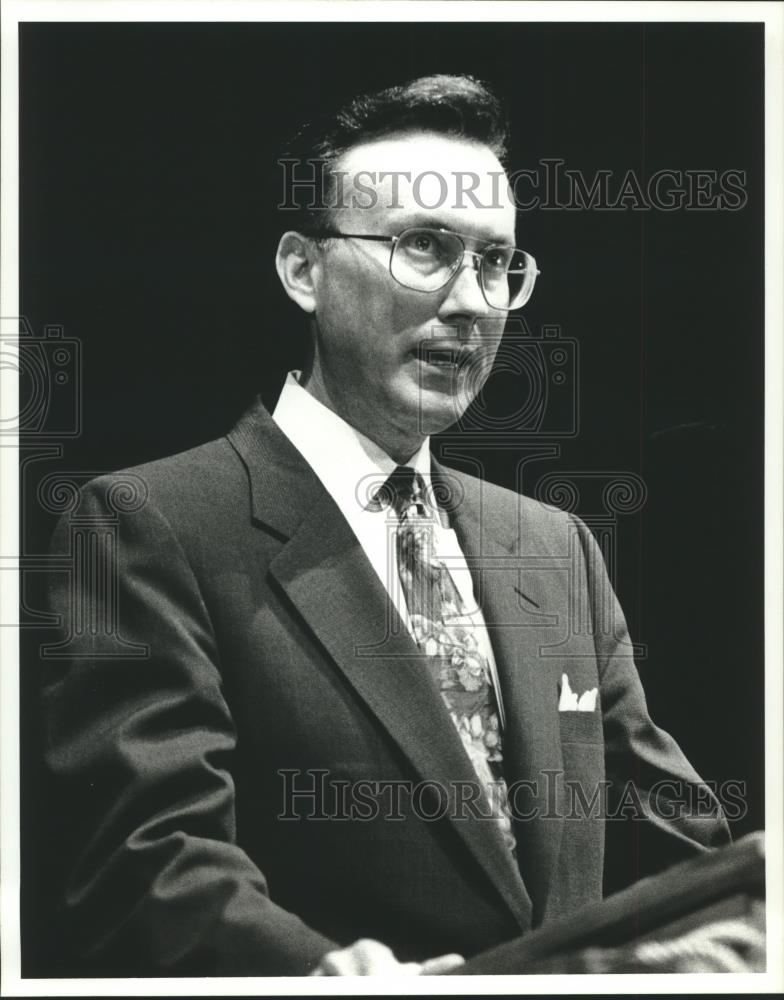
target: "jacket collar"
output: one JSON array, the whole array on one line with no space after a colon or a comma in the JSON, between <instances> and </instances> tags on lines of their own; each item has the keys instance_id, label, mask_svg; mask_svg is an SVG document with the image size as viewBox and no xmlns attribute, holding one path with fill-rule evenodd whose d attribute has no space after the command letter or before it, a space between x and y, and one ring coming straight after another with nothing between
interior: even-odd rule
<instances>
[{"instance_id":1,"label":"jacket collar","mask_svg":"<svg viewBox=\"0 0 784 1000\"><path fill-rule=\"evenodd\" d=\"M290 538L295 534L302 521L328 494L303 457L276 424L260 398L258 396L227 436L246 468L248 474L253 521L270 527L277 534Z\"/></svg>"}]
</instances>

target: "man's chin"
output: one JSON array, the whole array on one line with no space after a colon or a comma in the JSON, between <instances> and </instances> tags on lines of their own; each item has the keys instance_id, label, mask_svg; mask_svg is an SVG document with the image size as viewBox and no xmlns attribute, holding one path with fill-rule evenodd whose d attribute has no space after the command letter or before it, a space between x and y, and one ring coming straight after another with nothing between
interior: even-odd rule
<instances>
[{"instance_id":1,"label":"man's chin","mask_svg":"<svg viewBox=\"0 0 784 1000\"><path fill-rule=\"evenodd\" d=\"M418 401L417 412L418 430L424 435L428 436L443 431L457 422L462 416L469 402L458 396L445 393L422 392Z\"/></svg>"}]
</instances>

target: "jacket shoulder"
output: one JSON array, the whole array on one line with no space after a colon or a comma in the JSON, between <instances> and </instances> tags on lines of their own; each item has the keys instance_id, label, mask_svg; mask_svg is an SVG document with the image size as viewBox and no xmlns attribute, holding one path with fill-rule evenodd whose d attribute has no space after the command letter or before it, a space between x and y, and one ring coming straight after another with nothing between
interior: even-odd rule
<instances>
[{"instance_id":1,"label":"jacket shoulder","mask_svg":"<svg viewBox=\"0 0 784 1000\"><path fill-rule=\"evenodd\" d=\"M132 513L149 504L159 511L173 526L185 519L192 523L207 519L214 520L219 509L236 508L243 500L247 506L248 489L246 472L234 449L225 436L179 453L105 474L90 481L82 490L94 495L120 513Z\"/></svg>"}]
</instances>

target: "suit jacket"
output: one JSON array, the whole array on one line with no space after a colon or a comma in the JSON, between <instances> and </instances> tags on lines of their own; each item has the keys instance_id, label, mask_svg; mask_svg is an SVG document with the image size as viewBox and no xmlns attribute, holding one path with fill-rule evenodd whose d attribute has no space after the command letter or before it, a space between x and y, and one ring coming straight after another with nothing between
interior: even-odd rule
<instances>
[{"instance_id":1,"label":"suit jacket","mask_svg":"<svg viewBox=\"0 0 784 1000\"><path fill-rule=\"evenodd\" d=\"M61 644L50 648L43 693L47 762L54 780L63 857L62 914L81 975L199 975L306 974L326 951L365 936L382 940L404 961L455 951L469 956L601 897L606 854L625 882L729 839L722 817L689 817L650 808L645 792L665 777L684 789L700 782L674 741L650 720L623 619L592 535L578 518L435 464L433 472L470 567L493 645L506 712L505 775L515 795L517 862L505 848L495 824L459 803L476 776L418 652L344 518L311 470L258 401L227 436L180 455L95 480L55 532L54 551L68 555L76 568L52 574L51 601L64 626ZM639 793L636 817L606 822L598 808L574 808L577 784L588 800L604 780L614 803L630 780ZM600 689L596 712L558 711L559 681L566 671L573 690ZM128 503L128 481L140 494Z\"/></svg>"}]
</instances>

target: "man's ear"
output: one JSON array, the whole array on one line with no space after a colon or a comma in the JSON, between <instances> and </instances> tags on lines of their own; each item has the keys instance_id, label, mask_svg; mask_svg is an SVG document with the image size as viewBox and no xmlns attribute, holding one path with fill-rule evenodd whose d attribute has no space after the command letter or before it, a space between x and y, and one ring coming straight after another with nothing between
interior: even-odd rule
<instances>
[{"instance_id":1,"label":"man's ear","mask_svg":"<svg viewBox=\"0 0 784 1000\"><path fill-rule=\"evenodd\" d=\"M276 270L287 295L307 313L314 313L316 308L316 290L313 271L314 266L317 262L317 248L311 240L294 231L287 231L280 239L276 255Z\"/></svg>"}]
</instances>

